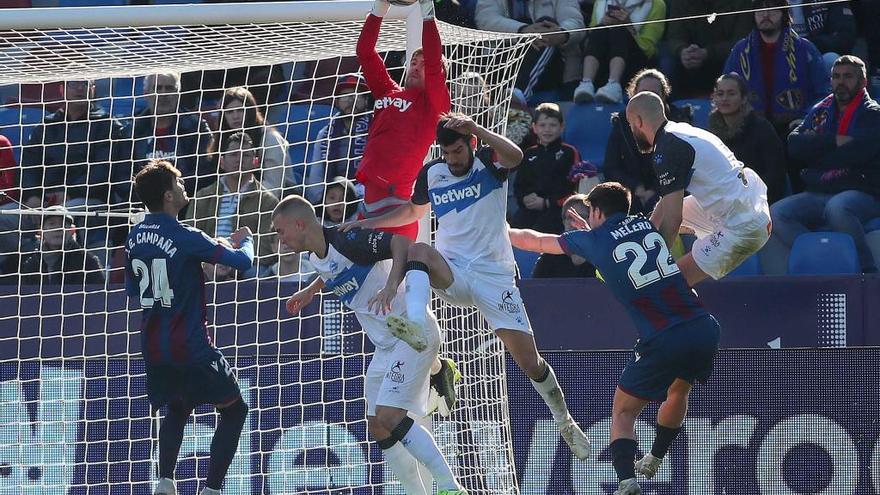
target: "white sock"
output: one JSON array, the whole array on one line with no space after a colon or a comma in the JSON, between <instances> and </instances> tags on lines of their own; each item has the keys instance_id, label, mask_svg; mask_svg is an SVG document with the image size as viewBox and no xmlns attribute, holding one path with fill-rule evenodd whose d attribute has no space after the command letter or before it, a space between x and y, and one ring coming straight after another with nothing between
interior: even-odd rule
<instances>
[{"instance_id":1,"label":"white sock","mask_svg":"<svg viewBox=\"0 0 880 495\"><path fill-rule=\"evenodd\" d=\"M427 467L437 484L438 491L447 490L460 490L461 486L456 481L450 468L431 435L423 426L414 423L405 436L400 442L416 459Z\"/></svg>"},{"instance_id":2,"label":"white sock","mask_svg":"<svg viewBox=\"0 0 880 495\"><path fill-rule=\"evenodd\" d=\"M388 465L395 476L402 484L406 494L423 495L430 495L431 491L426 490L420 476L419 469L419 463L413 456L400 442L396 442L393 446L382 451L385 461Z\"/></svg>"},{"instance_id":3,"label":"white sock","mask_svg":"<svg viewBox=\"0 0 880 495\"><path fill-rule=\"evenodd\" d=\"M423 327L426 323L427 317L427 310L430 300L431 290L429 276L427 272L421 270L411 269L406 272L405 279L405 286L406 290L405 297L406 302L407 318L411 321Z\"/></svg>"},{"instance_id":4,"label":"white sock","mask_svg":"<svg viewBox=\"0 0 880 495\"><path fill-rule=\"evenodd\" d=\"M420 477L426 493L431 494L435 493L433 477L426 466L418 462L416 462L419 472ZM414 418L416 424L420 425L426 429L429 432L433 432L431 416L430 415L418 419Z\"/></svg>"},{"instance_id":5,"label":"white sock","mask_svg":"<svg viewBox=\"0 0 880 495\"><path fill-rule=\"evenodd\" d=\"M531 384L540 395L551 411L555 421L559 422L565 419L569 414L567 406L565 402L564 395L560 387L552 367L545 361L548 371L547 377L543 381L539 382L530 379Z\"/></svg>"}]
</instances>

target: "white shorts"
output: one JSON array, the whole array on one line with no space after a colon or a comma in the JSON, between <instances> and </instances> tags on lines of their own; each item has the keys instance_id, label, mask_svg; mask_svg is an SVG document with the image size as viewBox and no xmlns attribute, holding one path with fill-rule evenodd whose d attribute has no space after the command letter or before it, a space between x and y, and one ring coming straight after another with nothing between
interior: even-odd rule
<instances>
[{"instance_id":1,"label":"white shorts","mask_svg":"<svg viewBox=\"0 0 880 495\"><path fill-rule=\"evenodd\" d=\"M682 225L693 229L697 238L692 247L691 253L696 264L703 272L716 280L721 279L752 255L761 249L769 239L771 227L770 213L766 201L751 220L734 225L730 225L711 219L692 196L684 197Z\"/></svg>"},{"instance_id":2,"label":"white shorts","mask_svg":"<svg viewBox=\"0 0 880 495\"><path fill-rule=\"evenodd\" d=\"M493 331L504 329L514 330L532 334L530 322L513 274L493 273L475 270L458 265L443 256L453 275L453 283L446 290L434 289L440 298L452 305L468 307L475 306L489 324Z\"/></svg>"},{"instance_id":3,"label":"white shorts","mask_svg":"<svg viewBox=\"0 0 880 495\"><path fill-rule=\"evenodd\" d=\"M429 381L431 368L438 354L439 346L439 328L435 319L429 316L428 330L436 336L432 346L422 352L417 352L404 341L396 339L391 347L377 347L366 372L365 389L368 416L375 416L377 405L393 407L404 409L418 416L427 416L427 405L429 397Z\"/></svg>"}]
</instances>

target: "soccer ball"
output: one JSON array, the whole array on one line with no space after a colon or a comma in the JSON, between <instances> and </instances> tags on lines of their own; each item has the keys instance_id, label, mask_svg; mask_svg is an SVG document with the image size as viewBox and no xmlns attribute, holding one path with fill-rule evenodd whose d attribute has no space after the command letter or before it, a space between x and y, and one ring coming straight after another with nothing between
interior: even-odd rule
<instances>
[{"instance_id":1,"label":"soccer ball","mask_svg":"<svg viewBox=\"0 0 880 495\"><path fill-rule=\"evenodd\" d=\"M404 7L409 6L413 4L418 2L418 0L389 0L389 4Z\"/></svg>"}]
</instances>

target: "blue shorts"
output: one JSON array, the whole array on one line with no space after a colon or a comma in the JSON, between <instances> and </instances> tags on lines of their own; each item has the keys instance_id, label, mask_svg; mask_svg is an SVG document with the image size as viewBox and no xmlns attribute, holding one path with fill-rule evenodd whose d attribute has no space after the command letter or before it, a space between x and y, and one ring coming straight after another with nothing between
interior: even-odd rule
<instances>
[{"instance_id":1,"label":"blue shorts","mask_svg":"<svg viewBox=\"0 0 880 495\"><path fill-rule=\"evenodd\" d=\"M698 381L705 382L711 374L720 339L720 326L713 316L707 315L662 331L646 342L640 342L636 345L633 357L622 372L619 382L619 387L623 392L640 399L661 402L666 399L668 389L676 379L682 379L692 384Z\"/></svg>"},{"instance_id":2,"label":"blue shorts","mask_svg":"<svg viewBox=\"0 0 880 495\"><path fill-rule=\"evenodd\" d=\"M221 354L217 352L216 357L208 363L194 364L174 364L146 365L147 393L149 401L154 409L158 409L167 404L179 404L188 408L204 404L222 405L239 398L241 394L235 373Z\"/></svg>"}]
</instances>

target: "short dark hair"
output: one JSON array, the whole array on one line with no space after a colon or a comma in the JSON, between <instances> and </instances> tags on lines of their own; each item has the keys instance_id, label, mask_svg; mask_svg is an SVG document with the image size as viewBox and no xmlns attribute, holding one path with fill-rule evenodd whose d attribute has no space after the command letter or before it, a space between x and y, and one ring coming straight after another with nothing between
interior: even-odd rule
<instances>
[{"instance_id":1,"label":"short dark hair","mask_svg":"<svg viewBox=\"0 0 880 495\"><path fill-rule=\"evenodd\" d=\"M636 93L636 89L638 85L643 79L650 78L657 80L660 84L662 89L662 94L660 95L664 102L668 102L671 92L671 87L667 77L657 69L645 68L636 73L627 85L626 89L627 97L632 98Z\"/></svg>"},{"instance_id":2,"label":"short dark hair","mask_svg":"<svg viewBox=\"0 0 880 495\"><path fill-rule=\"evenodd\" d=\"M591 208L596 208L602 212L606 217L618 213L628 214L631 206L631 193L627 188L618 182L605 182L595 186L587 196L587 202Z\"/></svg>"},{"instance_id":3,"label":"short dark hair","mask_svg":"<svg viewBox=\"0 0 880 495\"><path fill-rule=\"evenodd\" d=\"M535 109L534 114L534 122L536 122L541 115L543 115L548 118L553 118L558 120L560 124L564 124L564 119L563 114L558 104L554 103L547 102L539 104Z\"/></svg>"},{"instance_id":4,"label":"short dark hair","mask_svg":"<svg viewBox=\"0 0 880 495\"><path fill-rule=\"evenodd\" d=\"M472 137L472 135L466 135L452 129L446 128L445 126L452 118L465 116L464 114L457 112L451 112L443 115L437 125L436 132L436 139L439 145L444 146L450 146L459 140L463 140L469 144Z\"/></svg>"},{"instance_id":5,"label":"short dark hair","mask_svg":"<svg viewBox=\"0 0 880 495\"><path fill-rule=\"evenodd\" d=\"M173 166L168 160L152 160L135 176L135 191L140 199L146 206L150 212L157 212L163 209L165 192L172 190L177 180L181 175L180 171Z\"/></svg>"},{"instance_id":6,"label":"short dark hair","mask_svg":"<svg viewBox=\"0 0 880 495\"><path fill-rule=\"evenodd\" d=\"M236 131L222 136L220 152L225 153L228 149L230 144L236 142L240 145L245 143L253 147L255 146L252 137L244 131Z\"/></svg>"},{"instance_id":7,"label":"short dark hair","mask_svg":"<svg viewBox=\"0 0 880 495\"><path fill-rule=\"evenodd\" d=\"M867 76L866 66L864 62L858 57L851 55L844 55L837 58L833 63L832 68L843 65L848 65L856 67L860 70L862 80L866 80Z\"/></svg>"}]
</instances>

